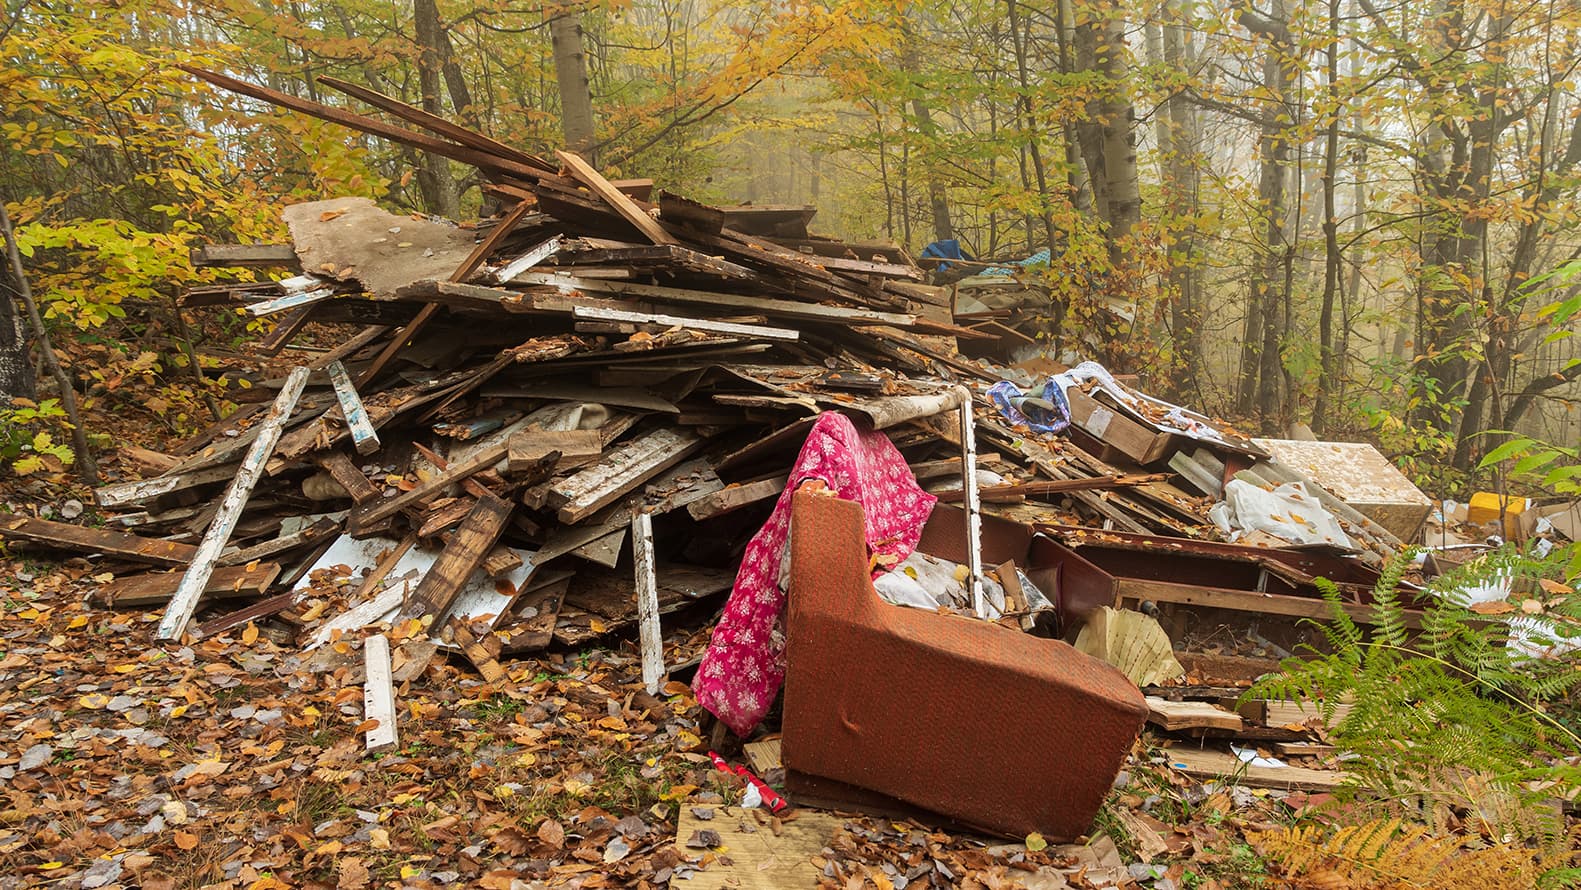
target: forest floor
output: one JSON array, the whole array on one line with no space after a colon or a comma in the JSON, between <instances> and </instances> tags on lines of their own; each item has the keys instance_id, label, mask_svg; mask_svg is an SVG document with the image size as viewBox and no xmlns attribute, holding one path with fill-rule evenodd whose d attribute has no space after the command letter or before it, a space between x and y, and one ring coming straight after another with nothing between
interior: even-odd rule
<instances>
[{"instance_id":1,"label":"forest floor","mask_svg":"<svg viewBox=\"0 0 1581 890\"><path fill-rule=\"evenodd\" d=\"M150 644L160 611L104 611L87 603L95 577L82 559L46 564L12 557L0 567L0 888L372 887L741 886L730 844L696 830L679 837L679 820L787 836L800 818L835 819L832 840L810 857L829 887L1092 887L1223 888L1275 886L1244 833L1288 821L1299 796L1205 786L1150 763L1155 753L1144 738L1099 819L1093 845L1043 846L949 833L925 824L792 810L777 817L725 808L740 801L743 782L712 767L696 703L685 684L672 681L657 699L643 692L633 644L507 662L524 696L513 699L487 684L463 661L438 659L399 690L401 747L382 754L364 753L360 654L343 641L310 656L250 626L188 647Z\"/></svg>"}]
</instances>

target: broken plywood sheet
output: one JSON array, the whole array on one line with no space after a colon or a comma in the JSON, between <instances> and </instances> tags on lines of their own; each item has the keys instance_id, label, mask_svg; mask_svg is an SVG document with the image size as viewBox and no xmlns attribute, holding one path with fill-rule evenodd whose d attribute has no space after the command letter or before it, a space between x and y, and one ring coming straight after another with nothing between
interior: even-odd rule
<instances>
[{"instance_id":1,"label":"broken plywood sheet","mask_svg":"<svg viewBox=\"0 0 1581 890\"><path fill-rule=\"evenodd\" d=\"M692 856L706 851L688 845L697 834L708 830L717 833L720 844L707 850L706 867L684 882L687 890L719 890L724 887L739 890L774 890L817 887L823 871L812 863L813 858L820 855L844 824L843 818L806 809L795 810L788 818L776 818L763 809L681 806L676 845ZM700 819L697 812L711 813L712 818Z\"/></svg>"},{"instance_id":2,"label":"broken plywood sheet","mask_svg":"<svg viewBox=\"0 0 1581 890\"><path fill-rule=\"evenodd\" d=\"M1404 541L1413 541L1432 509L1432 501L1371 444L1258 438L1252 441L1281 464L1302 474Z\"/></svg>"},{"instance_id":3,"label":"broken plywood sheet","mask_svg":"<svg viewBox=\"0 0 1581 890\"><path fill-rule=\"evenodd\" d=\"M349 197L286 206L283 215L304 270L312 274L359 281L368 292L379 297L394 297L397 289L423 279L446 279L465 261L474 248L474 232L449 224L389 213L367 198Z\"/></svg>"},{"instance_id":4,"label":"broken plywood sheet","mask_svg":"<svg viewBox=\"0 0 1581 890\"><path fill-rule=\"evenodd\" d=\"M439 552L412 547L404 552L386 576L383 589L326 622L305 648L314 648L328 642L336 631L350 633L369 625L389 620L439 557ZM448 614L474 620L488 618L491 626L506 612L532 573L535 557L534 551L514 550L523 560L523 565L495 580L482 571L475 572L461 590ZM308 579L318 572L331 571L331 578L359 579L377 566L382 555L400 546L396 539L376 536L360 540L342 534L313 565L292 592L307 596L312 589Z\"/></svg>"}]
</instances>

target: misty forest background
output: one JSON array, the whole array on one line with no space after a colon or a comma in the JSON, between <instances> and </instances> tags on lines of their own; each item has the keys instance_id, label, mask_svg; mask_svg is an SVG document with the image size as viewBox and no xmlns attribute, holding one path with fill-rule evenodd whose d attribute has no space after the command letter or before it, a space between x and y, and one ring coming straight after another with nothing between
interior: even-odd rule
<instances>
[{"instance_id":1,"label":"misty forest background","mask_svg":"<svg viewBox=\"0 0 1581 890\"><path fill-rule=\"evenodd\" d=\"M655 0L557 5L515 0L4 0L0 26L0 184L46 322L93 414L138 415L171 434L205 425L235 392L235 379L187 372L238 353L256 332L234 317L193 332L174 307L183 289L234 273L192 268L186 252L200 242L283 242L280 208L290 201L363 194L390 207L469 220L493 210L470 168L209 88L174 66L194 63L320 102L375 113L320 81L336 77L397 97L531 151L577 147L610 176L643 177L703 201L818 205L815 230L849 239L897 241L915 252L935 239L956 238L977 258L1017 258L1051 248L1045 283L1074 323L1103 324L1110 368L1142 374L1144 387L1264 433L1307 422L1323 438L1370 438L1439 490L1463 490L1506 429L1567 446L1581 441L1581 349L1572 337L1581 185L1581 5L1555 0L1276 0L1118 4L1088 0L832 1L822 4ZM21 312L7 299L0 312L0 388L8 395L48 396ZM1135 320L1118 325L1096 307L1126 305ZM124 387L131 378L155 381L153 396Z\"/></svg>"}]
</instances>

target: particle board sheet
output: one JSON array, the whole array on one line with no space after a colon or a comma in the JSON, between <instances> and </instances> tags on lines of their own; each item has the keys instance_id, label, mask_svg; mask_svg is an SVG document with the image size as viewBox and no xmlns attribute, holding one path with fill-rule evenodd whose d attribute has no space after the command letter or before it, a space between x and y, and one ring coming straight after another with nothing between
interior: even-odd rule
<instances>
[{"instance_id":1,"label":"particle board sheet","mask_svg":"<svg viewBox=\"0 0 1581 890\"><path fill-rule=\"evenodd\" d=\"M787 890L818 887L823 871L813 863L844 825L843 818L804 808L777 819L765 810L682 805L677 829L677 846L689 856L707 852L706 867L683 882L686 890ZM688 840L701 831L717 832L721 844L709 851L686 847ZM712 813L712 819L702 820L695 814L700 810Z\"/></svg>"}]
</instances>

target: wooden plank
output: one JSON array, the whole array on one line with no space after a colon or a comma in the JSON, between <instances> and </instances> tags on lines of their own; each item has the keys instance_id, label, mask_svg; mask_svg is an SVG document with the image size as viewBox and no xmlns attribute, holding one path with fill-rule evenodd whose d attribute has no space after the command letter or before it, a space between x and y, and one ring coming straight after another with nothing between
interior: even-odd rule
<instances>
[{"instance_id":1,"label":"wooden plank","mask_svg":"<svg viewBox=\"0 0 1581 890\"><path fill-rule=\"evenodd\" d=\"M661 428L652 431L616 449L601 462L552 487L550 492L561 503L557 515L562 523L576 523L609 504L702 447L704 440L691 431Z\"/></svg>"},{"instance_id":2,"label":"wooden plank","mask_svg":"<svg viewBox=\"0 0 1581 890\"><path fill-rule=\"evenodd\" d=\"M222 465L174 475L161 476L145 480L107 485L95 490L95 499L99 506L109 508L151 501L161 496L231 479L236 475L237 469L231 465Z\"/></svg>"},{"instance_id":3,"label":"wooden plank","mask_svg":"<svg viewBox=\"0 0 1581 890\"><path fill-rule=\"evenodd\" d=\"M337 450L320 453L314 456L314 461L348 492L354 503L361 505L379 498L380 492L345 453Z\"/></svg>"},{"instance_id":4,"label":"wooden plank","mask_svg":"<svg viewBox=\"0 0 1581 890\"><path fill-rule=\"evenodd\" d=\"M452 484L459 482L499 462L508 455L508 441L502 441L481 450L462 461L450 464L446 469L423 482L418 483L413 489L389 498L382 498L360 506L353 512L350 526L353 531L369 528L374 524L408 507L423 501Z\"/></svg>"},{"instance_id":5,"label":"wooden plank","mask_svg":"<svg viewBox=\"0 0 1581 890\"><path fill-rule=\"evenodd\" d=\"M974 612L978 617L988 618L982 582L983 565L981 533L981 506L979 498L977 475L977 448L972 394L969 388L960 387L961 402L958 409L960 438L962 447L961 479L965 502L968 564L967 588L970 593Z\"/></svg>"},{"instance_id":6,"label":"wooden plank","mask_svg":"<svg viewBox=\"0 0 1581 890\"><path fill-rule=\"evenodd\" d=\"M645 512L639 512L633 517L631 529L633 546L635 581L642 672L645 688L650 695L657 695L664 682L665 671L651 520L651 516Z\"/></svg>"},{"instance_id":7,"label":"wooden plank","mask_svg":"<svg viewBox=\"0 0 1581 890\"><path fill-rule=\"evenodd\" d=\"M845 324L849 323L882 324L909 328L917 323L917 317L909 314L824 305L806 302L596 279L586 277L585 270L577 269L576 275L541 272L531 272L519 276L516 283L552 286L568 292L582 291L677 304L691 304L724 307L802 320Z\"/></svg>"},{"instance_id":8,"label":"wooden plank","mask_svg":"<svg viewBox=\"0 0 1581 890\"><path fill-rule=\"evenodd\" d=\"M480 566L503 532L513 507L510 503L492 496L481 497L455 533L453 538L420 582L398 614L397 622L429 616L436 621L442 619L467 581Z\"/></svg>"},{"instance_id":9,"label":"wooden plank","mask_svg":"<svg viewBox=\"0 0 1581 890\"><path fill-rule=\"evenodd\" d=\"M489 577L496 578L515 570L523 565L525 561L515 549L496 544L489 552L482 562L482 568Z\"/></svg>"},{"instance_id":10,"label":"wooden plank","mask_svg":"<svg viewBox=\"0 0 1581 890\"><path fill-rule=\"evenodd\" d=\"M555 467L561 469L579 466L595 460L603 451L604 439L598 429L552 430L527 429L513 434L508 441L508 458L509 471L514 474L530 470L551 453L559 452L560 456Z\"/></svg>"},{"instance_id":11,"label":"wooden plank","mask_svg":"<svg viewBox=\"0 0 1581 890\"><path fill-rule=\"evenodd\" d=\"M452 636L462 652L478 671L485 681L498 687L510 697L519 699L524 697L522 693L511 679L507 671L470 630L465 622L453 620L450 624Z\"/></svg>"},{"instance_id":12,"label":"wooden plank","mask_svg":"<svg viewBox=\"0 0 1581 890\"><path fill-rule=\"evenodd\" d=\"M290 293L280 296L250 303L245 308L246 312L255 317L262 317L280 312L305 309L334 297L336 292L333 287L323 287L317 289Z\"/></svg>"},{"instance_id":13,"label":"wooden plank","mask_svg":"<svg viewBox=\"0 0 1581 890\"><path fill-rule=\"evenodd\" d=\"M557 235L537 245L525 253L511 260L498 270L494 276L496 283L503 284L508 283L558 252L562 244L562 237Z\"/></svg>"},{"instance_id":14,"label":"wooden plank","mask_svg":"<svg viewBox=\"0 0 1581 890\"><path fill-rule=\"evenodd\" d=\"M300 267L299 259L292 245L254 244L210 244L191 248L190 259L193 266L203 268L219 267L234 268L257 268Z\"/></svg>"},{"instance_id":15,"label":"wooden plank","mask_svg":"<svg viewBox=\"0 0 1581 890\"><path fill-rule=\"evenodd\" d=\"M380 440L371 422L360 397L342 361L337 360L328 364L325 369L331 381L345 421L349 430L356 450L359 454L368 455L380 450Z\"/></svg>"},{"instance_id":16,"label":"wooden plank","mask_svg":"<svg viewBox=\"0 0 1581 890\"><path fill-rule=\"evenodd\" d=\"M296 591L287 592L252 603L242 608L220 616L198 625L193 634L199 638L207 638L223 633L240 626L272 616L292 607L295 603L298 595Z\"/></svg>"},{"instance_id":17,"label":"wooden plank","mask_svg":"<svg viewBox=\"0 0 1581 890\"><path fill-rule=\"evenodd\" d=\"M548 162L414 106L368 88L327 75L317 77L317 82L349 95L390 114L462 145L497 156L550 171Z\"/></svg>"},{"instance_id":18,"label":"wooden plank","mask_svg":"<svg viewBox=\"0 0 1581 890\"><path fill-rule=\"evenodd\" d=\"M1231 753L1214 750L1198 750L1182 747L1175 747L1163 751L1170 765L1188 776L1203 779L1223 779L1229 785L1321 792L1333 790L1345 781L1346 775L1343 771L1311 769L1293 766L1277 767L1252 766L1241 761Z\"/></svg>"},{"instance_id":19,"label":"wooden plank","mask_svg":"<svg viewBox=\"0 0 1581 890\"><path fill-rule=\"evenodd\" d=\"M290 315L278 322L273 330L255 346L260 354L270 356L278 355L305 327L313 316L317 304L298 307Z\"/></svg>"},{"instance_id":20,"label":"wooden plank","mask_svg":"<svg viewBox=\"0 0 1581 890\"><path fill-rule=\"evenodd\" d=\"M272 540L241 549L232 548L222 552L218 558L218 564L222 566L244 565L255 560L262 559L297 548L311 542L321 540L337 532L341 523L333 519L324 518L294 533L280 536Z\"/></svg>"},{"instance_id":21,"label":"wooden plank","mask_svg":"<svg viewBox=\"0 0 1581 890\"><path fill-rule=\"evenodd\" d=\"M365 638L363 646L365 669L364 692L364 721L377 721L365 731L365 750L370 753L398 747L399 743L389 641L382 633Z\"/></svg>"},{"instance_id":22,"label":"wooden plank","mask_svg":"<svg viewBox=\"0 0 1581 890\"><path fill-rule=\"evenodd\" d=\"M1155 696L1147 696L1146 701L1149 711L1148 721L1168 731L1195 728L1209 728L1233 731L1241 731L1244 719L1237 713L1229 711L1209 702L1193 701L1171 701Z\"/></svg>"},{"instance_id":23,"label":"wooden plank","mask_svg":"<svg viewBox=\"0 0 1581 890\"><path fill-rule=\"evenodd\" d=\"M151 572L119 578L94 590L93 598L107 607L142 606L170 602L181 587L184 573L174 572ZM256 563L249 565L217 568L210 573L200 594L205 600L224 597L255 596L263 594L280 574L281 566L276 563Z\"/></svg>"},{"instance_id":24,"label":"wooden plank","mask_svg":"<svg viewBox=\"0 0 1581 890\"><path fill-rule=\"evenodd\" d=\"M1025 497L1039 497L1081 491L1104 490L1145 485L1159 481L1168 474L1142 474L1138 475L1116 475L1059 480L1039 481L982 488L979 495L986 500L995 500L1014 496ZM963 493L957 489L938 493L939 500L950 502L962 500Z\"/></svg>"},{"instance_id":25,"label":"wooden plank","mask_svg":"<svg viewBox=\"0 0 1581 890\"><path fill-rule=\"evenodd\" d=\"M561 150L555 153L569 171L572 177L590 189L642 234L655 244L679 245L678 241L631 199L600 174L587 162L576 153Z\"/></svg>"},{"instance_id":26,"label":"wooden plank","mask_svg":"<svg viewBox=\"0 0 1581 890\"><path fill-rule=\"evenodd\" d=\"M177 566L190 562L197 550L195 546L183 543L147 538L132 534L26 517L0 521L0 538L45 544L53 548L89 553L100 553L155 565Z\"/></svg>"},{"instance_id":27,"label":"wooden plank","mask_svg":"<svg viewBox=\"0 0 1581 890\"><path fill-rule=\"evenodd\" d=\"M703 520L726 514L754 503L779 496L788 483L788 476L776 476L771 478L726 487L688 505L687 510L694 519Z\"/></svg>"},{"instance_id":28,"label":"wooden plank","mask_svg":"<svg viewBox=\"0 0 1581 890\"><path fill-rule=\"evenodd\" d=\"M781 738L777 737L743 745L743 750L753 770L761 776L774 769L783 768Z\"/></svg>"},{"instance_id":29,"label":"wooden plank","mask_svg":"<svg viewBox=\"0 0 1581 890\"><path fill-rule=\"evenodd\" d=\"M662 314L636 312L596 306L578 306L573 309L573 317L579 320L607 321L667 327L681 327L692 330L709 332L752 339L764 339L782 341L800 340L800 333L793 329L715 321Z\"/></svg>"},{"instance_id":30,"label":"wooden plank","mask_svg":"<svg viewBox=\"0 0 1581 890\"><path fill-rule=\"evenodd\" d=\"M249 83L189 65L182 64L175 67L221 88L398 143L416 148L469 165L531 181L551 174L540 168L421 133L388 124L382 121L312 101L295 97L269 88Z\"/></svg>"},{"instance_id":31,"label":"wooden plank","mask_svg":"<svg viewBox=\"0 0 1581 890\"><path fill-rule=\"evenodd\" d=\"M224 548L244 509L247 501L279 439L283 428L303 391L310 373L309 368L300 366L293 369L268 415L258 427L259 432L221 501L214 519L204 536L192 561L157 630L156 639L177 640L190 619L214 569L217 558Z\"/></svg>"},{"instance_id":32,"label":"wooden plank","mask_svg":"<svg viewBox=\"0 0 1581 890\"><path fill-rule=\"evenodd\" d=\"M1335 704L1335 712L1331 723L1324 720L1323 710L1319 705L1310 702L1269 700L1264 702L1264 713L1263 722L1270 727L1282 727L1294 725L1306 726L1310 721L1331 726L1341 721L1350 714L1354 705L1343 702Z\"/></svg>"}]
</instances>

